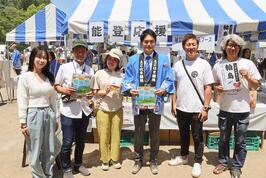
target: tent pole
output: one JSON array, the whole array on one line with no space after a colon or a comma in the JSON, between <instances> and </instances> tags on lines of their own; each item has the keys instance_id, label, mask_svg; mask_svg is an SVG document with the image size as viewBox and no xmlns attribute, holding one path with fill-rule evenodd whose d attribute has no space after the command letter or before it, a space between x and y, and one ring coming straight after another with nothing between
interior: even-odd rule
<instances>
[{"instance_id":1,"label":"tent pole","mask_svg":"<svg viewBox=\"0 0 266 178\"><path fill-rule=\"evenodd\" d=\"M64 51L65 61L68 62L67 59L67 35L64 35Z\"/></svg>"},{"instance_id":2,"label":"tent pole","mask_svg":"<svg viewBox=\"0 0 266 178\"><path fill-rule=\"evenodd\" d=\"M5 56L8 62L8 73L7 75L9 76L4 76L5 80L5 86L7 95L8 101L11 101L11 91L9 90L11 86L10 87L11 71L11 62L10 49L9 42L6 41L5 43L6 47L6 53L5 55L7 56Z\"/></svg>"}]
</instances>

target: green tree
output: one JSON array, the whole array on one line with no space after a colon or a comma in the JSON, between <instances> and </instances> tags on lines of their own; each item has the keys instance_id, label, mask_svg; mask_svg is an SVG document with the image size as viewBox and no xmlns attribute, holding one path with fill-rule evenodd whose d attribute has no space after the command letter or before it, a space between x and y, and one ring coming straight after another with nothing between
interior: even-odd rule
<instances>
[{"instance_id":1,"label":"green tree","mask_svg":"<svg viewBox=\"0 0 266 178\"><path fill-rule=\"evenodd\" d=\"M0 43L5 43L5 34L9 32L13 29L18 25L33 15L38 11L46 6L50 1L46 0L33 0L35 1L29 0L0 0Z\"/></svg>"},{"instance_id":2,"label":"green tree","mask_svg":"<svg viewBox=\"0 0 266 178\"><path fill-rule=\"evenodd\" d=\"M14 27L22 22L23 22L23 20L27 18L24 11L16 9L15 7L6 6L4 9L0 8L0 14L2 14L0 17L0 42L4 42L5 40L5 34L13 29Z\"/></svg>"}]
</instances>

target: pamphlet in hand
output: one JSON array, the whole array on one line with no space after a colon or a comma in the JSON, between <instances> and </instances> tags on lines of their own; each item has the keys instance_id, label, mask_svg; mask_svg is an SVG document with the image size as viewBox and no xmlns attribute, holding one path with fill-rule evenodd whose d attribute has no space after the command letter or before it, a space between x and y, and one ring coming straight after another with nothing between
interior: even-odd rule
<instances>
[{"instance_id":1,"label":"pamphlet in hand","mask_svg":"<svg viewBox=\"0 0 266 178\"><path fill-rule=\"evenodd\" d=\"M136 106L140 109L155 109L156 100L155 91L155 87L145 86L140 86L142 87L138 87L139 96L136 99Z\"/></svg>"},{"instance_id":2,"label":"pamphlet in hand","mask_svg":"<svg viewBox=\"0 0 266 178\"><path fill-rule=\"evenodd\" d=\"M224 90L232 90L239 89L241 88L240 75L238 70L238 66L237 62L234 62L230 63L220 64L221 80L221 85L222 85Z\"/></svg>"},{"instance_id":3,"label":"pamphlet in hand","mask_svg":"<svg viewBox=\"0 0 266 178\"><path fill-rule=\"evenodd\" d=\"M111 78L110 76L110 90L115 92L119 92L121 88L121 84L122 80L121 78L117 78L112 76Z\"/></svg>"},{"instance_id":4,"label":"pamphlet in hand","mask_svg":"<svg viewBox=\"0 0 266 178\"><path fill-rule=\"evenodd\" d=\"M72 87L76 90L75 94L78 96L84 96L91 90L90 86L91 82L91 77L87 75L83 74L73 74L72 81Z\"/></svg>"}]
</instances>

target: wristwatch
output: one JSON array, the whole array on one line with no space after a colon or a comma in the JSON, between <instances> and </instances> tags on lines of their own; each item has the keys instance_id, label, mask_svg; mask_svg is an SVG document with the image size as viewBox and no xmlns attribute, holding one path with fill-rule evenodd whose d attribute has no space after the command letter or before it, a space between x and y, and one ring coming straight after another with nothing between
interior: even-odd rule
<instances>
[{"instance_id":1,"label":"wristwatch","mask_svg":"<svg viewBox=\"0 0 266 178\"><path fill-rule=\"evenodd\" d=\"M207 112L212 108L210 106L203 106L203 111Z\"/></svg>"}]
</instances>

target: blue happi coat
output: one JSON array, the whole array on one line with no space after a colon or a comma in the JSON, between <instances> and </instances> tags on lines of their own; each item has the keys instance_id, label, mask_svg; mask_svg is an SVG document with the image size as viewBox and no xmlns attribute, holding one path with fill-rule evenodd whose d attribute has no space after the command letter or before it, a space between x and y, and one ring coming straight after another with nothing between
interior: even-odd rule
<instances>
[{"instance_id":1,"label":"blue happi coat","mask_svg":"<svg viewBox=\"0 0 266 178\"><path fill-rule=\"evenodd\" d=\"M166 55L157 53L158 55L158 65L157 74L156 85L156 89L164 89L166 93L171 94L175 93L174 92L174 79L173 74L169 61L168 57ZM132 89L136 89L139 85L139 58L140 54L135 54L135 55L129 58L129 61L127 65L126 71L123 82L122 83L122 92L124 96L130 95L129 91ZM156 95L156 108L154 111L155 114L162 114L164 107L164 96L160 96ZM135 104L137 99L133 98L132 100L133 106L132 104L134 116L139 114L139 108L137 108Z\"/></svg>"}]
</instances>

